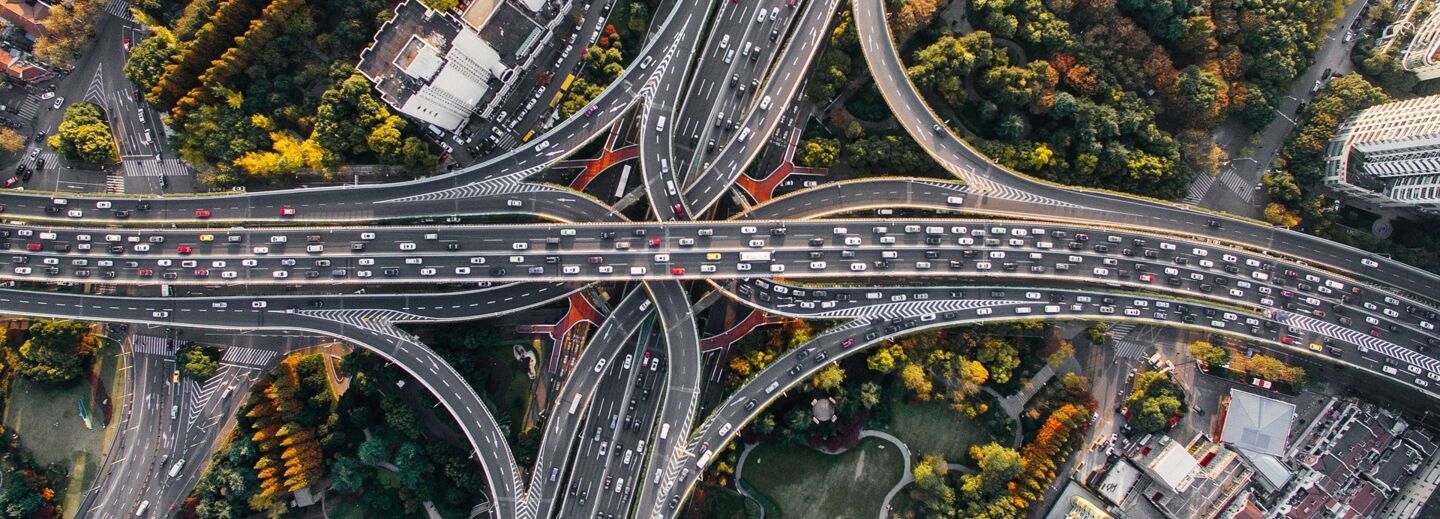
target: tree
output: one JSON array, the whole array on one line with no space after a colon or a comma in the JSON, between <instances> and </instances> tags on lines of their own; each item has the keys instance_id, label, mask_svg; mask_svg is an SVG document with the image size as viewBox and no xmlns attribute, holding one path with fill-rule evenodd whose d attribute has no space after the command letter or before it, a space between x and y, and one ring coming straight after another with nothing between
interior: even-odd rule
<instances>
[{"instance_id":1,"label":"tree","mask_svg":"<svg viewBox=\"0 0 1440 519\"><path fill-rule=\"evenodd\" d=\"M67 158L98 164L113 162L116 156L115 147L105 115L99 106L88 102L78 102L67 108L56 134L50 137L49 144Z\"/></svg>"},{"instance_id":2,"label":"tree","mask_svg":"<svg viewBox=\"0 0 1440 519\"><path fill-rule=\"evenodd\" d=\"M1247 374L1247 375L1273 381L1279 381L1291 384L1297 384L1303 380L1305 373L1303 368L1290 366L1271 356L1257 353L1249 356L1238 356L1231 359L1229 367L1231 370Z\"/></svg>"},{"instance_id":3,"label":"tree","mask_svg":"<svg viewBox=\"0 0 1440 519\"><path fill-rule=\"evenodd\" d=\"M1190 354L1203 364L1210 366L1221 366L1226 364L1229 359L1229 352L1223 347L1218 346L1206 341L1196 341L1190 345L1189 350Z\"/></svg>"},{"instance_id":4,"label":"tree","mask_svg":"<svg viewBox=\"0 0 1440 519\"><path fill-rule=\"evenodd\" d=\"M1000 106L1014 108L1022 108L1028 106L1033 98L1031 87L1031 82L1035 81L1034 73L1028 68L1005 65L992 68L986 71L982 76L978 86L984 92Z\"/></svg>"},{"instance_id":5,"label":"tree","mask_svg":"<svg viewBox=\"0 0 1440 519\"><path fill-rule=\"evenodd\" d=\"M387 441L382 437L378 435L373 435L363 442L360 446L358 452L359 461L368 465L378 465L389 461L390 457L390 448Z\"/></svg>"},{"instance_id":6,"label":"tree","mask_svg":"<svg viewBox=\"0 0 1440 519\"><path fill-rule=\"evenodd\" d=\"M912 475L919 492L921 501L925 507L935 513L946 514L952 509L955 498L954 490L945 482L945 476L948 470L948 465L945 459L939 454L925 454L912 469Z\"/></svg>"},{"instance_id":7,"label":"tree","mask_svg":"<svg viewBox=\"0 0 1440 519\"><path fill-rule=\"evenodd\" d=\"M417 164L435 161L427 155L417 156L408 139L402 141L400 131L405 125L404 120L390 112L372 93L371 83L362 75L352 70L349 76L321 95L320 103L316 110L314 129L309 139L315 142L320 151L320 162L325 166L337 166L352 157L373 153L381 162L389 164ZM290 163L299 162L309 163L312 155L308 146L301 145L282 150L277 141L276 151L290 158Z\"/></svg>"},{"instance_id":8,"label":"tree","mask_svg":"<svg viewBox=\"0 0 1440 519\"><path fill-rule=\"evenodd\" d=\"M881 389L878 383L872 382L866 382L861 385L858 399L861 406L866 409L872 409L880 404L881 396Z\"/></svg>"},{"instance_id":9,"label":"tree","mask_svg":"<svg viewBox=\"0 0 1440 519\"><path fill-rule=\"evenodd\" d=\"M953 107L961 107L966 99L965 77L975 70L988 68L997 62L1002 65L1008 63L1007 55L1003 51L997 50L989 34L982 30L962 36L942 35L935 43L916 51L912 64L907 70L907 75L921 88L938 92Z\"/></svg>"},{"instance_id":10,"label":"tree","mask_svg":"<svg viewBox=\"0 0 1440 519\"><path fill-rule=\"evenodd\" d=\"M1268 222L1279 227L1290 228L1299 224L1300 220L1299 215L1282 204L1275 202L1267 204L1263 212L1264 219Z\"/></svg>"},{"instance_id":11,"label":"tree","mask_svg":"<svg viewBox=\"0 0 1440 519\"><path fill-rule=\"evenodd\" d=\"M845 376L845 371L833 362L825 368L816 373L811 380L812 386L816 389L827 391L833 391L840 388L844 380Z\"/></svg>"},{"instance_id":12,"label":"tree","mask_svg":"<svg viewBox=\"0 0 1440 519\"><path fill-rule=\"evenodd\" d=\"M101 5L100 0L75 0L69 3L58 3L51 7L45 22L46 33L37 40L34 47L35 56L42 61L61 67L70 68L83 49L91 42Z\"/></svg>"},{"instance_id":13,"label":"tree","mask_svg":"<svg viewBox=\"0 0 1440 519\"><path fill-rule=\"evenodd\" d=\"M78 377L87 365L92 345L85 339L89 328L88 324L79 321L59 320L34 321L29 330L29 338L20 347L17 362L17 372L34 380L57 383L70 381Z\"/></svg>"},{"instance_id":14,"label":"tree","mask_svg":"<svg viewBox=\"0 0 1440 519\"><path fill-rule=\"evenodd\" d=\"M829 168L838 160L840 153L840 144L838 140L830 138L819 137L811 139L805 139L799 145L796 156L796 163L801 166L810 167Z\"/></svg>"},{"instance_id":15,"label":"tree","mask_svg":"<svg viewBox=\"0 0 1440 519\"><path fill-rule=\"evenodd\" d=\"M881 348L867 359L867 365L869 369L883 374L891 372L895 367L895 360L888 349Z\"/></svg>"},{"instance_id":16,"label":"tree","mask_svg":"<svg viewBox=\"0 0 1440 519\"><path fill-rule=\"evenodd\" d=\"M0 128L0 151L12 153L25 149L26 145L26 138L10 128Z\"/></svg>"},{"instance_id":17,"label":"tree","mask_svg":"<svg viewBox=\"0 0 1440 519\"><path fill-rule=\"evenodd\" d=\"M918 364L912 363L908 363L901 370L901 378L906 388L915 393L917 399L924 401L929 400L933 387L928 375L923 367Z\"/></svg>"},{"instance_id":18,"label":"tree","mask_svg":"<svg viewBox=\"0 0 1440 519\"><path fill-rule=\"evenodd\" d=\"M970 447L969 454L975 460L978 467L978 473L962 479L961 491L965 493L992 496L1000 492L1025 469L1020 455L1015 449L992 442L984 445L975 445Z\"/></svg>"},{"instance_id":19,"label":"tree","mask_svg":"<svg viewBox=\"0 0 1440 519\"><path fill-rule=\"evenodd\" d=\"M373 469L366 466L354 457L346 455L338 455L330 466L330 473L334 484L333 488L341 492L355 494L363 492L368 486Z\"/></svg>"},{"instance_id":20,"label":"tree","mask_svg":"<svg viewBox=\"0 0 1440 519\"><path fill-rule=\"evenodd\" d=\"M1302 195L1300 187L1296 184L1294 176L1284 170L1275 170L1264 175L1262 181L1270 200L1292 208L1301 201Z\"/></svg>"},{"instance_id":21,"label":"tree","mask_svg":"<svg viewBox=\"0 0 1440 519\"><path fill-rule=\"evenodd\" d=\"M1131 392L1125 401L1129 411L1128 419L1130 424L1138 430L1145 433L1153 433L1158 432L1169 426L1172 419L1179 419L1182 410L1184 393L1180 386L1171 379L1168 372L1146 371L1136 375Z\"/></svg>"},{"instance_id":22,"label":"tree","mask_svg":"<svg viewBox=\"0 0 1440 519\"><path fill-rule=\"evenodd\" d=\"M1105 341L1106 335L1108 332L1108 324L1101 322L1097 322L1087 328L1086 331L1088 340L1093 344L1101 344Z\"/></svg>"},{"instance_id":23,"label":"tree","mask_svg":"<svg viewBox=\"0 0 1440 519\"><path fill-rule=\"evenodd\" d=\"M1003 384L1009 381L1013 369L1020 365L1019 350L1009 341L991 336L987 336L980 340L973 355L975 360L981 363L988 372L989 378L998 384Z\"/></svg>"},{"instance_id":24,"label":"tree","mask_svg":"<svg viewBox=\"0 0 1440 519\"><path fill-rule=\"evenodd\" d=\"M179 370L188 377L202 383L215 374L219 367L220 352L218 348L206 347L192 342L184 345L177 353L177 360L179 364Z\"/></svg>"},{"instance_id":25,"label":"tree","mask_svg":"<svg viewBox=\"0 0 1440 519\"><path fill-rule=\"evenodd\" d=\"M1177 87L1182 115L1186 119L1184 124L1195 127L1212 127L1220 121L1228 105L1228 86L1223 78L1196 65L1190 65L1180 71Z\"/></svg>"},{"instance_id":26,"label":"tree","mask_svg":"<svg viewBox=\"0 0 1440 519\"><path fill-rule=\"evenodd\" d=\"M929 23L934 17L940 6L940 0L905 0L897 6L893 5L897 2L891 2L892 6L899 8L892 11L888 19L891 31L898 41L904 41L912 31Z\"/></svg>"},{"instance_id":27,"label":"tree","mask_svg":"<svg viewBox=\"0 0 1440 519\"><path fill-rule=\"evenodd\" d=\"M154 35L133 45L124 69L125 74L138 91L149 92L158 83L165 72L165 68L178 53L175 35L162 27L157 27Z\"/></svg>"}]
</instances>

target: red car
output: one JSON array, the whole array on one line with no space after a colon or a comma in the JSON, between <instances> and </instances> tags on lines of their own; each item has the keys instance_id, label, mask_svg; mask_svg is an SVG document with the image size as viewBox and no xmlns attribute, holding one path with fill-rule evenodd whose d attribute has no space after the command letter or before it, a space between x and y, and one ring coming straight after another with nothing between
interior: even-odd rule
<instances>
[{"instance_id":1,"label":"red car","mask_svg":"<svg viewBox=\"0 0 1440 519\"><path fill-rule=\"evenodd\" d=\"M198 268L193 271L193 275L196 277L209 277L210 273L208 269Z\"/></svg>"},{"instance_id":2,"label":"red car","mask_svg":"<svg viewBox=\"0 0 1440 519\"><path fill-rule=\"evenodd\" d=\"M296 209L288 207L280 208L280 215L287 217L292 217L296 215Z\"/></svg>"},{"instance_id":3,"label":"red car","mask_svg":"<svg viewBox=\"0 0 1440 519\"><path fill-rule=\"evenodd\" d=\"M685 267L671 267L671 274L679 276L680 275L685 275L686 271Z\"/></svg>"},{"instance_id":4,"label":"red car","mask_svg":"<svg viewBox=\"0 0 1440 519\"><path fill-rule=\"evenodd\" d=\"M30 242L26 244L26 251L39 251L43 249L43 244L36 242Z\"/></svg>"},{"instance_id":5,"label":"red car","mask_svg":"<svg viewBox=\"0 0 1440 519\"><path fill-rule=\"evenodd\" d=\"M187 255L193 252L192 246L186 245L181 245L177 247L177 254Z\"/></svg>"},{"instance_id":6,"label":"red car","mask_svg":"<svg viewBox=\"0 0 1440 519\"><path fill-rule=\"evenodd\" d=\"M140 269L137 274L141 277L153 277L154 273L153 269Z\"/></svg>"},{"instance_id":7,"label":"red car","mask_svg":"<svg viewBox=\"0 0 1440 519\"><path fill-rule=\"evenodd\" d=\"M12 187L19 183L19 178L12 176L4 181L3 187L8 188Z\"/></svg>"},{"instance_id":8,"label":"red car","mask_svg":"<svg viewBox=\"0 0 1440 519\"><path fill-rule=\"evenodd\" d=\"M659 247L662 242L662 238L653 238L649 240L648 245L651 247Z\"/></svg>"},{"instance_id":9,"label":"red car","mask_svg":"<svg viewBox=\"0 0 1440 519\"><path fill-rule=\"evenodd\" d=\"M682 204L676 203L673 207L675 213L678 218L685 218L686 214Z\"/></svg>"},{"instance_id":10,"label":"red car","mask_svg":"<svg viewBox=\"0 0 1440 519\"><path fill-rule=\"evenodd\" d=\"M211 217L211 211L206 209L196 209L195 214L196 218L205 219Z\"/></svg>"},{"instance_id":11,"label":"red car","mask_svg":"<svg viewBox=\"0 0 1440 519\"><path fill-rule=\"evenodd\" d=\"M122 45L125 51L128 52L130 51L131 41L127 36L122 39Z\"/></svg>"},{"instance_id":12,"label":"red car","mask_svg":"<svg viewBox=\"0 0 1440 519\"><path fill-rule=\"evenodd\" d=\"M852 338L848 338L841 343L842 349L846 349L854 344L854 339Z\"/></svg>"},{"instance_id":13,"label":"red car","mask_svg":"<svg viewBox=\"0 0 1440 519\"><path fill-rule=\"evenodd\" d=\"M1153 283L1155 277L1150 274L1143 274L1139 276L1140 281L1148 283Z\"/></svg>"}]
</instances>

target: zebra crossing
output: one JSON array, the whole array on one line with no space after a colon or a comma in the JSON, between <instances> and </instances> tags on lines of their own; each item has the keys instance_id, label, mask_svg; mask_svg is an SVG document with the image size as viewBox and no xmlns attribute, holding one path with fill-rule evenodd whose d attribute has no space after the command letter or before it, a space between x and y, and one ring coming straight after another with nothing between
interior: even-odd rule
<instances>
[{"instance_id":1,"label":"zebra crossing","mask_svg":"<svg viewBox=\"0 0 1440 519\"><path fill-rule=\"evenodd\" d=\"M1280 311L1276 319L1282 324L1357 345L1362 352L1374 352L1421 368L1430 372L1440 372L1440 361L1394 343L1335 324L1295 313Z\"/></svg>"},{"instance_id":2,"label":"zebra crossing","mask_svg":"<svg viewBox=\"0 0 1440 519\"><path fill-rule=\"evenodd\" d=\"M109 0L105 7L105 12L126 21L134 21L129 9L129 2L126 0Z\"/></svg>"},{"instance_id":3,"label":"zebra crossing","mask_svg":"<svg viewBox=\"0 0 1440 519\"><path fill-rule=\"evenodd\" d=\"M1108 330L1111 337L1117 342L1126 338L1137 326L1135 323L1125 322L1111 326Z\"/></svg>"},{"instance_id":4,"label":"zebra crossing","mask_svg":"<svg viewBox=\"0 0 1440 519\"><path fill-rule=\"evenodd\" d=\"M161 355L166 356L170 355L165 338L161 337L142 335L135 335L132 344L132 351L137 354Z\"/></svg>"},{"instance_id":5,"label":"zebra crossing","mask_svg":"<svg viewBox=\"0 0 1440 519\"><path fill-rule=\"evenodd\" d=\"M1208 174L1202 173L1197 175L1192 181L1188 189L1188 193L1183 201L1187 203L1196 204L1200 203L1213 185L1215 181L1215 177Z\"/></svg>"},{"instance_id":6,"label":"zebra crossing","mask_svg":"<svg viewBox=\"0 0 1440 519\"><path fill-rule=\"evenodd\" d=\"M159 161L151 159L127 159L123 161L125 176L136 177L181 176L188 176L192 174L191 169L180 159L163 159Z\"/></svg>"},{"instance_id":7,"label":"zebra crossing","mask_svg":"<svg viewBox=\"0 0 1440 519\"><path fill-rule=\"evenodd\" d=\"M240 365L262 367L268 365L271 360L278 354L273 351L255 348L233 346L225 349L221 359L222 364Z\"/></svg>"},{"instance_id":8,"label":"zebra crossing","mask_svg":"<svg viewBox=\"0 0 1440 519\"><path fill-rule=\"evenodd\" d=\"M1220 176L1220 181L1234 193L1248 204L1253 198L1254 191L1250 183L1238 175L1233 168L1225 170Z\"/></svg>"},{"instance_id":9,"label":"zebra crossing","mask_svg":"<svg viewBox=\"0 0 1440 519\"><path fill-rule=\"evenodd\" d=\"M40 101L36 95L30 94L23 98L17 107L20 119L25 120L35 119L40 111Z\"/></svg>"},{"instance_id":10,"label":"zebra crossing","mask_svg":"<svg viewBox=\"0 0 1440 519\"><path fill-rule=\"evenodd\" d=\"M1114 342L1114 349L1116 357L1130 359L1144 359L1149 357L1150 346L1133 342L1118 340Z\"/></svg>"},{"instance_id":11,"label":"zebra crossing","mask_svg":"<svg viewBox=\"0 0 1440 519\"><path fill-rule=\"evenodd\" d=\"M105 183L106 184L105 191L107 193L116 193L121 194L125 193L125 177L121 175L107 175Z\"/></svg>"}]
</instances>

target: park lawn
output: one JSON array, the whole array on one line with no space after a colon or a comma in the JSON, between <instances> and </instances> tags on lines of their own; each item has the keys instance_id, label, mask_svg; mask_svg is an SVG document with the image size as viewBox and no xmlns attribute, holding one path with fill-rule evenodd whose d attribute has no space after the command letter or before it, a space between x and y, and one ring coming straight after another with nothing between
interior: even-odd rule
<instances>
[{"instance_id":1,"label":"park lawn","mask_svg":"<svg viewBox=\"0 0 1440 519\"><path fill-rule=\"evenodd\" d=\"M712 519L749 519L760 515L751 511L755 505L737 492L728 489L716 488L709 491L714 505Z\"/></svg>"},{"instance_id":2,"label":"park lawn","mask_svg":"<svg viewBox=\"0 0 1440 519\"><path fill-rule=\"evenodd\" d=\"M905 442L914 456L936 453L941 454L949 463L964 463L969 461L969 446L997 441L1009 446L1010 438L997 439L990 434L981 419L968 419L950 409L944 402L911 402L906 398L904 389L898 387L888 392L891 396L888 404L891 416L890 423L884 430ZM990 413L1004 413L995 404Z\"/></svg>"},{"instance_id":3,"label":"park lawn","mask_svg":"<svg viewBox=\"0 0 1440 519\"><path fill-rule=\"evenodd\" d=\"M838 455L831 455L814 450L787 445L767 444L756 447L745 462L743 476L751 488L777 502L785 519L820 519L873 518L879 514L884 496L902 478L903 462L898 450L877 440L867 438L854 448Z\"/></svg>"},{"instance_id":4,"label":"park lawn","mask_svg":"<svg viewBox=\"0 0 1440 519\"><path fill-rule=\"evenodd\" d=\"M60 386L34 382L23 377L16 377L11 381L9 403L4 412L4 424L18 432L25 448L33 454L37 464L41 466L56 465L68 474L62 488L55 489L64 497L60 500L70 511L76 508L88 485L93 482L103 462L107 433L114 428L104 428L95 402L90 401L90 384L84 379ZM81 416L78 402L83 400L90 414L92 429L87 429Z\"/></svg>"}]
</instances>

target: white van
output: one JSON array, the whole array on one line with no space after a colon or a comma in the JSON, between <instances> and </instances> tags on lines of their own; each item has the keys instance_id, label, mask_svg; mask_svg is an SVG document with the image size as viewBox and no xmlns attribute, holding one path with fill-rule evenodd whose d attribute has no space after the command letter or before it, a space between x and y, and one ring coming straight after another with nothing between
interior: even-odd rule
<instances>
[{"instance_id":1,"label":"white van","mask_svg":"<svg viewBox=\"0 0 1440 519\"><path fill-rule=\"evenodd\" d=\"M661 116L657 118L656 131L662 133L665 131L666 118L665 116Z\"/></svg>"}]
</instances>

